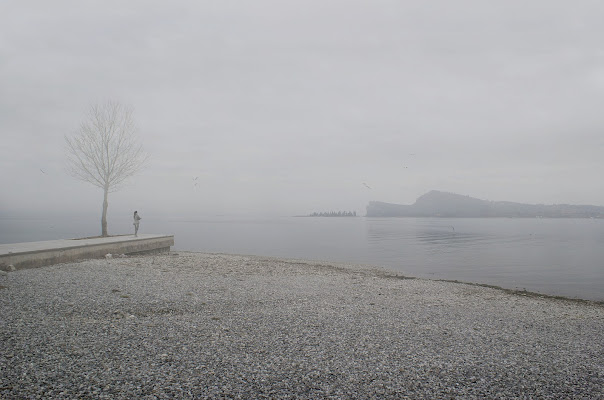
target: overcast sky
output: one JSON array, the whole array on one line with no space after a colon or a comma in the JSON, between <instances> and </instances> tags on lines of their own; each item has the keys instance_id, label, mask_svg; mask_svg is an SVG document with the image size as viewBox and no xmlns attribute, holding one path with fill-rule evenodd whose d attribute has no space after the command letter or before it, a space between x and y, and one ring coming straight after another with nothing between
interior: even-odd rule
<instances>
[{"instance_id":1,"label":"overcast sky","mask_svg":"<svg viewBox=\"0 0 604 400\"><path fill-rule=\"evenodd\" d=\"M74 134L91 104L111 100L132 106L139 136L151 158L148 166L109 198L109 214L138 212L171 215L263 214L292 215L331 210L355 210L363 214L369 200L408 204L433 188L485 199L538 203L604 204L604 23L604 1L475 0L381 0L49 1L0 1L0 214L101 212L102 190L75 180L65 173L64 135Z\"/></svg>"}]
</instances>

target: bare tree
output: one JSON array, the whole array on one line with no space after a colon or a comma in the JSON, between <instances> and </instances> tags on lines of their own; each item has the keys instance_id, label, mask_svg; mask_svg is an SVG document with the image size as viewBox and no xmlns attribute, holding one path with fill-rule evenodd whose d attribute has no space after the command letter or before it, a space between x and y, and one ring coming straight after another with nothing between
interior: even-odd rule
<instances>
[{"instance_id":1,"label":"bare tree","mask_svg":"<svg viewBox=\"0 0 604 400\"><path fill-rule=\"evenodd\" d=\"M101 224L103 237L108 236L107 223L108 194L117 190L124 181L141 169L148 158L136 136L136 129L132 116L133 111L131 107L124 106L116 102L110 101L102 104L92 105L85 120L81 124L79 130L70 137L65 135L68 164L68 171L70 175L78 179L92 184L103 189L104 193L103 207Z\"/></svg>"}]
</instances>

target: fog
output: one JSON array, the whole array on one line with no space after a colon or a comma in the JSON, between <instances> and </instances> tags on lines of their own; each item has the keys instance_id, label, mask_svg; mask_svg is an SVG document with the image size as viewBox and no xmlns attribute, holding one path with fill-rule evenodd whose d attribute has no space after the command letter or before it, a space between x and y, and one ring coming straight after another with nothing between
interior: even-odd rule
<instances>
[{"instance_id":1,"label":"fog","mask_svg":"<svg viewBox=\"0 0 604 400\"><path fill-rule=\"evenodd\" d=\"M416 1L358 0L222 1L94 1L88 2L4 1L0 3L0 170L0 216L39 214L101 214L102 190L71 178L65 170L64 136L75 132L91 104L112 100L132 106L140 138L151 157L147 167L109 197L109 215L129 215L134 209L145 215L294 215L333 210L355 210L362 215L369 200L408 204L432 188L484 199L537 203L604 204L604 187L600 183L604 145L604 49L602 45L604 4L598 1Z\"/></svg>"}]
</instances>

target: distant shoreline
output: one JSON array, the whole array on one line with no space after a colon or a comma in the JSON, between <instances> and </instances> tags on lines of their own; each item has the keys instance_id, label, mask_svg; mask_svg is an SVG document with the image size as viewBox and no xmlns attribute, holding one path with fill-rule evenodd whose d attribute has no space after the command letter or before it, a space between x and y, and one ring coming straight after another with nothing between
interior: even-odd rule
<instances>
[{"instance_id":1,"label":"distant shoreline","mask_svg":"<svg viewBox=\"0 0 604 400\"><path fill-rule=\"evenodd\" d=\"M519 203L504 201L491 201L474 198L453 193L443 192L433 190L419 197L414 204L408 205L371 201L367 207L367 216L372 217L440 217L463 218L489 218L493 217L516 218L604 218L604 207L591 205L580 205L558 204L552 205Z\"/></svg>"}]
</instances>

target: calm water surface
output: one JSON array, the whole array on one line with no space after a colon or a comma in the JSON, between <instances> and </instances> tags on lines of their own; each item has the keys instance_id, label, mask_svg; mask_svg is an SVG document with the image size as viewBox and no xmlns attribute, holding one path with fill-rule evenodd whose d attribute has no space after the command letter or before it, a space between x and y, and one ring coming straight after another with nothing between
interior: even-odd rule
<instances>
[{"instance_id":1,"label":"calm water surface","mask_svg":"<svg viewBox=\"0 0 604 400\"><path fill-rule=\"evenodd\" d=\"M449 279L488 284L549 294L604 301L604 220L580 219L453 219L409 218L298 218L292 217L257 219L217 217L194 220L155 219L142 217L141 232L175 234L175 250L247 254L368 264L384 266L410 276ZM97 221L68 220L13 220L1 219L0 243L5 243L98 235ZM125 233L131 229L129 218L110 222L110 233Z\"/></svg>"}]
</instances>

